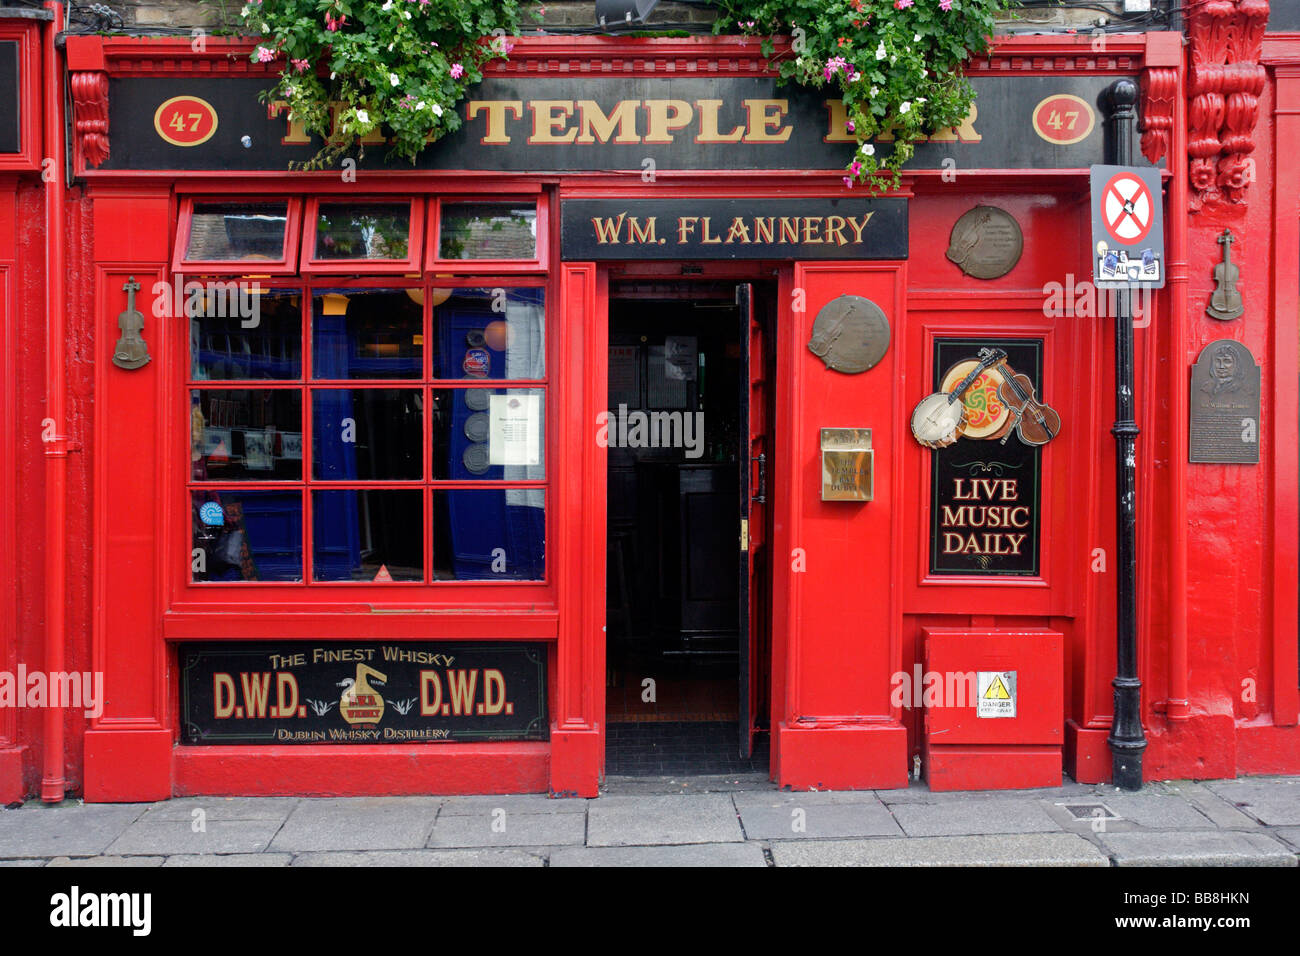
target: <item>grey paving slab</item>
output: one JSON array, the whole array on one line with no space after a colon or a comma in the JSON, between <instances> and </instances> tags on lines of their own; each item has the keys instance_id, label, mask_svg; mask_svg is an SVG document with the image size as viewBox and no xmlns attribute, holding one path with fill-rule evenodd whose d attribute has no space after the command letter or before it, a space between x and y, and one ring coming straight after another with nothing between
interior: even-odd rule
<instances>
[{"instance_id":1,"label":"grey paving slab","mask_svg":"<svg viewBox=\"0 0 1300 956\"><path fill-rule=\"evenodd\" d=\"M168 856L163 864L164 867L282 867L290 865L293 858L291 854L275 853L241 853L220 855L209 854L197 855L187 854Z\"/></svg>"},{"instance_id":2,"label":"grey paving slab","mask_svg":"<svg viewBox=\"0 0 1300 956\"><path fill-rule=\"evenodd\" d=\"M39 858L32 858L28 859L12 859L0 860L0 867L41 867L46 865L46 860Z\"/></svg>"},{"instance_id":3,"label":"grey paving slab","mask_svg":"<svg viewBox=\"0 0 1300 956\"><path fill-rule=\"evenodd\" d=\"M723 794L686 795L608 796L591 802L587 817L587 846L669 845L699 843L743 842L744 837L730 796Z\"/></svg>"},{"instance_id":4,"label":"grey paving slab","mask_svg":"<svg viewBox=\"0 0 1300 956\"><path fill-rule=\"evenodd\" d=\"M1227 800L1215 793L1203 784L1194 782L1178 781L1164 784L1170 791L1177 794L1194 806L1217 826L1222 828L1253 829L1260 827L1259 821L1245 813Z\"/></svg>"},{"instance_id":5,"label":"grey paving slab","mask_svg":"<svg viewBox=\"0 0 1300 956\"><path fill-rule=\"evenodd\" d=\"M158 802L150 807L141 818L147 821L190 821L202 819L208 821L283 821L301 800L297 797L279 798L235 797L187 797ZM195 814L195 810L202 811L201 817Z\"/></svg>"},{"instance_id":6,"label":"grey paving slab","mask_svg":"<svg viewBox=\"0 0 1300 956\"><path fill-rule=\"evenodd\" d=\"M1268 831L1274 836L1282 840L1289 845L1300 852L1300 827L1287 827Z\"/></svg>"},{"instance_id":7,"label":"grey paving slab","mask_svg":"<svg viewBox=\"0 0 1300 956\"><path fill-rule=\"evenodd\" d=\"M1148 831L1098 834L1098 839L1117 866L1297 866L1295 851L1263 832L1247 832L1226 830L1184 831L1165 832Z\"/></svg>"},{"instance_id":8,"label":"grey paving slab","mask_svg":"<svg viewBox=\"0 0 1300 956\"><path fill-rule=\"evenodd\" d=\"M1066 866L1103 867L1110 865L1107 857L1080 835L1062 833L1039 833L977 836L774 842L770 850L777 866Z\"/></svg>"},{"instance_id":9,"label":"grey paving slab","mask_svg":"<svg viewBox=\"0 0 1300 956\"><path fill-rule=\"evenodd\" d=\"M822 794L795 795L789 800L769 800L767 805L737 801L743 829L747 838L763 840L812 839L840 837L899 836L904 835L889 809L873 796L868 800L848 802L810 801L799 797L818 796Z\"/></svg>"},{"instance_id":10,"label":"grey paving slab","mask_svg":"<svg viewBox=\"0 0 1300 956\"><path fill-rule=\"evenodd\" d=\"M536 814L518 812L497 814L486 811L472 815L440 816L427 843L428 847L504 847L582 845L585 837L586 821L584 815L571 813Z\"/></svg>"},{"instance_id":11,"label":"grey paving slab","mask_svg":"<svg viewBox=\"0 0 1300 956\"><path fill-rule=\"evenodd\" d=\"M268 847L275 852L296 852L342 850L414 849L423 847L433 827L440 801L416 798L351 798L344 800L328 799L303 801L294 809Z\"/></svg>"},{"instance_id":12,"label":"grey paving slab","mask_svg":"<svg viewBox=\"0 0 1300 956\"><path fill-rule=\"evenodd\" d=\"M966 803L976 800L1003 800L1011 798L1035 798L1053 800L1067 800L1092 795L1098 788L1094 785L1083 785L1068 780L1059 787L1011 790L963 791L933 791L923 782L914 782L905 789L876 790L878 797L887 805L910 803L925 804Z\"/></svg>"},{"instance_id":13,"label":"grey paving slab","mask_svg":"<svg viewBox=\"0 0 1300 956\"><path fill-rule=\"evenodd\" d=\"M129 856L105 855L82 858L70 858L65 856L55 857L48 862L47 867L160 867L165 859L161 856Z\"/></svg>"},{"instance_id":14,"label":"grey paving slab","mask_svg":"<svg viewBox=\"0 0 1300 956\"><path fill-rule=\"evenodd\" d=\"M770 790L766 791L733 793L732 798L738 810L743 810L750 807L775 807L851 805L873 804L881 806L881 801L874 790L814 791L785 791Z\"/></svg>"},{"instance_id":15,"label":"grey paving slab","mask_svg":"<svg viewBox=\"0 0 1300 956\"><path fill-rule=\"evenodd\" d=\"M1206 782L1206 787L1259 821L1270 826L1300 825L1300 778L1268 779L1242 778L1234 781Z\"/></svg>"},{"instance_id":16,"label":"grey paving slab","mask_svg":"<svg viewBox=\"0 0 1300 956\"><path fill-rule=\"evenodd\" d=\"M135 820L144 813L146 806L142 804L117 805L99 804L50 808L23 808L0 812L0 858L75 856L91 856L101 853Z\"/></svg>"},{"instance_id":17,"label":"grey paving slab","mask_svg":"<svg viewBox=\"0 0 1300 956\"><path fill-rule=\"evenodd\" d=\"M465 867L542 867L544 863L542 856L518 850L488 849L460 850L427 850L355 852L317 852L301 854L294 859L292 866L344 866Z\"/></svg>"},{"instance_id":18,"label":"grey paving slab","mask_svg":"<svg viewBox=\"0 0 1300 956\"><path fill-rule=\"evenodd\" d=\"M559 848L550 853L549 867L765 867L767 863L759 843L747 843L707 844L694 844L674 846L600 847Z\"/></svg>"},{"instance_id":19,"label":"grey paving slab","mask_svg":"<svg viewBox=\"0 0 1300 956\"><path fill-rule=\"evenodd\" d=\"M1211 825L1212 821L1186 800L1178 796L1153 793L1125 793L1073 798L1056 801L1051 805L1070 804L1078 806L1101 805L1118 815L1118 822L1105 817L1099 825L1091 818L1074 819L1064 805L1059 807L1059 813L1052 813L1053 817L1073 825L1081 825L1091 828L1098 826L1108 829L1115 827L1126 830L1137 828L1160 829L1176 829L1180 828L1203 829Z\"/></svg>"},{"instance_id":20,"label":"grey paving slab","mask_svg":"<svg viewBox=\"0 0 1300 956\"><path fill-rule=\"evenodd\" d=\"M257 853L263 852L282 825L279 820L208 820L202 831L196 832L191 821L150 820L147 816L130 825L106 850L111 854L161 854L166 856L180 854L212 854Z\"/></svg>"},{"instance_id":21,"label":"grey paving slab","mask_svg":"<svg viewBox=\"0 0 1300 956\"><path fill-rule=\"evenodd\" d=\"M1000 798L931 804L896 804L889 808L907 836L936 836L1027 833L1060 831L1061 826L1053 820L1040 800Z\"/></svg>"},{"instance_id":22,"label":"grey paving slab","mask_svg":"<svg viewBox=\"0 0 1300 956\"><path fill-rule=\"evenodd\" d=\"M439 816L471 816L491 813L498 809L503 810L509 815L518 814L585 814L588 800L580 798L552 798L542 794L455 796L444 799Z\"/></svg>"},{"instance_id":23,"label":"grey paving slab","mask_svg":"<svg viewBox=\"0 0 1300 956\"><path fill-rule=\"evenodd\" d=\"M606 778L603 792L611 795L664 794L669 793L692 794L719 792L754 791L777 791L776 787L764 773L738 773L717 775L681 775L635 776L612 775Z\"/></svg>"}]
</instances>

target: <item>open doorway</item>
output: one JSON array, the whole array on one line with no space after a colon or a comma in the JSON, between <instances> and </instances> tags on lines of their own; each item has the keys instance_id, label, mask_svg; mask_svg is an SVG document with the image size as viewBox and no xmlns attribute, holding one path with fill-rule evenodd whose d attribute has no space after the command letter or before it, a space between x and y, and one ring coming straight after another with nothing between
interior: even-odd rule
<instances>
[{"instance_id":1,"label":"open doorway","mask_svg":"<svg viewBox=\"0 0 1300 956\"><path fill-rule=\"evenodd\" d=\"M768 368L764 334L773 291L756 283L612 284L609 317L608 475L607 556L607 775L644 775L767 771L768 601L766 510Z\"/></svg>"}]
</instances>

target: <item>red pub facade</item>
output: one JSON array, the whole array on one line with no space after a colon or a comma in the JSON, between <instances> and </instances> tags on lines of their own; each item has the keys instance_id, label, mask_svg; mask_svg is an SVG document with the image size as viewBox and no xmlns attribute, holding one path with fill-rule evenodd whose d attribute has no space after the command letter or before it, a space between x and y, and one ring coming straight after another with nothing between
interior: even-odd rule
<instances>
[{"instance_id":1,"label":"red pub facade","mask_svg":"<svg viewBox=\"0 0 1300 956\"><path fill-rule=\"evenodd\" d=\"M1160 170L1165 286L1135 301L1138 670L1147 780L1300 772L1297 620L1300 183L1284 159L1300 152L1300 20L1259 0L1190 4L1184 32L1002 37L968 69L980 98L968 122L922 143L898 191L871 198L841 182L851 145L834 98L780 88L756 41L740 38L524 37L463 104L465 126L410 167L382 161L382 141L341 169L288 171L320 147L276 105L257 100L270 75L246 41L61 35L59 7L0 18L0 51L12 50L16 116L0 142L0 483L0 576L14 587L0 614L0 672L46 674L52 698L0 707L0 797L134 801L207 794L599 793L615 687L638 686L646 672L641 616L726 675L741 752L766 736L773 781L797 789L902 788L917 772L938 790L1108 781L1116 654L1113 310L1095 287L1089 167L1108 162L1107 91L1124 78L1138 84L1135 163ZM969 376L983 403L957 442L921 444L913 409ZM1016 380L1061 420L1043 442L1028 434L998 384ZM635 413L679 427L682 448L660 457L637 450ZM1214 414L1227 408L1251 460L1225 460ZM84 676L82 700L52 700L56 674ZM970 673L978 700L953 702L940 690Z\"/></svg>"}]
</instances>

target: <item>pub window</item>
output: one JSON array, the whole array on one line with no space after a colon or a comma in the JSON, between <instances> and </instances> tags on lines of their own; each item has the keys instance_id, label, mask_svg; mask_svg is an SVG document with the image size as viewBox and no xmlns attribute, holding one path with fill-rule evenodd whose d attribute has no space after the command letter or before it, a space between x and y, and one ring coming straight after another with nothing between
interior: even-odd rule
<instances>
[{"instance_id":1,"label":"pub window","mask_svg":"<svg viewBox=\"0 0 1300 956\"><path fill-rule=\"evenodd\" d=\"M324 273L413 273L419 268L424 230L424 200L381 199L343 200L313 198L308 200L303 242L302 265L303 272Z\"/></svg>"},{"instance_id":2,"label":"pub window","mask_svg":"<svg viewBox=\"0 0 1300 956\"><path fill-rule=\"evenodd\" d=\"M445 199L438 201L436 214L432 217L426 267L440 271L461 270L529 271L544 269L545 244L542 240L547 228L546 206L537 202L536 198L491 200Z\"/></svg>"},{"instance_id":3,"label":"pub window","mask_svg":"<svg viewBox=\"0 0 1300 956\"><path fill-rule=\"evenodd\" d=\"M191 581L196 584L257 583L433 585L459 581L544 581L547 492L545 414L547 395L545 292L540 278L469 286L326 279L259 290L252 318L212 297L190 318L190 352L185 392L190 424Z\"/></svg>"},{"instance_id":4,"label":"pub window","mask_svg":"<svg viewBox=\"0 0 1300 956\"><path fill-rule=\"evenodd\" d=\"M182 201L175 253L172 266L174 272L216 274L245 273L280 274L295 272L299 237L299 201L295 199L260 201L254 202L193 198Z\"/></svg>"}]
</instances>

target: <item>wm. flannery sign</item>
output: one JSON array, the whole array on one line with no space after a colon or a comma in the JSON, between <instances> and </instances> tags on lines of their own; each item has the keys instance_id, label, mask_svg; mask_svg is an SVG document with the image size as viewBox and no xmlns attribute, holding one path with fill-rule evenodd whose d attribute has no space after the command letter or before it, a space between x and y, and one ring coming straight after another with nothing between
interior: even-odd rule
<instances>
[{"instance_id":1,"label":"wm. flannery sign","mask_svg":"<svg viewBox=\"0 0 1300 956\"><path fill-rule=\"evenodd\" d=\"M855 148L842 101L821 91L778 86L775 78L672 76L638 78L558 75L492 77L472 89L460 106L463 128L428 146L415 163L418 169L529 172L716 170L842 170ZM260 103L258 93L268 85L265 79L120 77L110 81L111 155L101 168L224 171L281 170L315 155L322 143L289 117L285 105ZM1101 123L1096 122L1098 98L1114 76L980 77L972 81L978 97L970 116L956 128L937 131L917 148L911 167L961 171L999 168L1081 169L1103 160ZM215 130L189 145L158 119L162 105L177 97L202 99L216 116ZM410 168L404 161L385 164L383 136L367 139L361 168ZM882 154L890 149L891 135L876 139Z\"/></svg>"}]
</instances>

